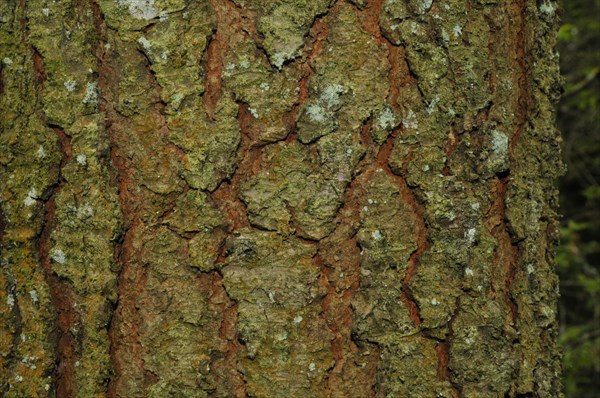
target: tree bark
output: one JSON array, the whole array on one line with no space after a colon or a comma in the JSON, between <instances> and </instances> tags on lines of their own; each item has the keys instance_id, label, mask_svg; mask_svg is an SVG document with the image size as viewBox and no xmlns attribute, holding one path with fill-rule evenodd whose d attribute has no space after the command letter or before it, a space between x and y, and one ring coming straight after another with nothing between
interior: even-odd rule
<instances>
[{"instance_id":1,"label":"tree bark","mask_svg":"<svg viewBox=\"0 0 600 398\"><path fill-rule=\"evenodd\" d=\"M554 39L557 23L555 1L522 0L276 0L7 0L0 3L0 103L2 107L0 146L2 288L0 292L2 395L13 397L561 397L559 354L555 345L557 287L553 255L557 237L555 180L562 170L553 111L560 87Z\"/></svg>"}]
</instances>

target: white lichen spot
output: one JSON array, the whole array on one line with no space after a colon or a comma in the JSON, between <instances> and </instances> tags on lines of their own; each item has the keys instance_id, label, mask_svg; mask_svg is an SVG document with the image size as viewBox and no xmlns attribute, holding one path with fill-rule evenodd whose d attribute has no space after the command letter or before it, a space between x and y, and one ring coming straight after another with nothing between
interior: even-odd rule
<instances>
[{"instance_id":1,"label":"white lichen spot","mask_svg":"<svg viewBox=\"0 0 600 398\"><path fill-rule=\"evenodd\" d=\"M303 317L299 315L297 316L293 319L293 322L297 324L301 322L303 319Z\"/></svg>"},{"instance_id":2,"label":"white lichen spot","mask_svg":"<svg viewBox=\"0 0 600 398\"><path fill-rule=\"evenodd\" d=\"M475 202L471 204L471 208L476 211L478 211L480 208L480 204L479 202Z\"/></svg>"},{"instance_id":3,"label":"white lichen spot","mask_svg":"<svg viewBox=\"0 0 600 398\"><path fill-rule=\"evenodd\" d=\"M13 62L10 58L6 57L4 58L3 59L3 63L8 66L10 66L14 63Z\"/></svg>"},{"instance_id":4,"label":"white lichen spot","mask_svg":"<svg viewBox=\"0 0 600 398\"><path fill-rule=\"evenodd\" d=\"M364 206L363 209L363 211L366 211L364 212L368 211L368 207L366 206Z\"/></svg>"},{"instance_id":5,"label":"white lichen spot","mask_svg":"<svg viewBox=\"0 0 600 398\"><path fill-rule=\"evenodd\" d=\"M496 154L502 156L506 155L508 151L508 147L509 143L508 137L503 133L497 130L492 130L492 151Z\"/></svg>"},{"instance_id":6,"label":"white lichen spot","mask_svg":"<svg viewBox=\"0 0 600 398\"><path fill-rule=\"evenodd\" d=\"M341 85L337 84L333 84L326 87L322 92L320 98L329 108L336 107L340 105L340 95L346 93L346 89Z\"/></svg>"},{"instance_id":7,"label":"white lichen spot","mask_svg":"<svg viewBox=\"0 0 600 398\"><path fill-rule=\"evenodd\" d=\"M164 22L168 20L169 16L168 12L164 11L161 11L159 14L159 20L160 22Z\"/></svg>"},{"instance_id":8,"label":"white lichen spot","mask_svg":"<svg viewBox=\"0 0 600 398\"><path fill-rule=\"evenodd\" d=\"M447 43L448 41L449 43L450 39L448 32L443 28L442 27L441 33L443 41Z\"/></svg>"},{"instance_id":9,"label":"white lichen spot","mask_svg":"<svg viewBox=\"0 0 600 398\"><path fill-rule=\"evenodd\" d=\"M430 170L430 166L428 165L424 165L422 169L425 173L426 172Z\"/></svg>"},{"instance_id":10,"label":"white lichen spot","mask_svg":"<svg viewBox=\"0 0 600 398\"><path fill-rule=\"evenodd\" d=\"M66 260L66 256L64 252L62 250L58 249L53 249L51 255L50 253L50 258L54 261L60 264L64 264Z\"/></svg>"},{"instance_id":11,"label":"white lichen spot","mask_svg":"<svg viewBox=\"0 0 600 398\"><path fill-rule=\"evenodd\" d=\"M167 60L168 62L169 55L171 53L167 50L165 51L163 51L160 56L162 60L166 62Z\"/></svg>"},{"instance_id":12,"label":"white lichen spot","mask_svg":"<svg viewBox=\"0 0 600 398\"><path fill-rule=\"evenodd\" d=\"M315 362L314 364L312 361L309 365L309 371L311 371L311 372L315 370L316 368Z\"/></svg>"},{"instance_id":13,"label":"white lichen spot","mask_svg":"<svg viewBox=\"0 0 600 398\"><path fill-rule=\"evenodd\" d=\"M436 298L433 298L431 301L431 305L436 306L440 304L440 302L438 302Z\"/></svg>"},{"instance_id":14,"label":"white lichen spot","mask_svg":"<svg viewBox=\"0 0 600 398\"><path fill-rule=\"evenodd\" d=\"M85 95L82 102L85 104L89 104L96 105L98 102L98 83L96 82L89 82L87 83L86 84L86 90Z\"/></svg>"},{"instance_id":15,"label":"white lichen spot","mask_svg":"<svg viewBox=\"0 0 600 398\"><path fill-rule=\"evenodd\" d=\"M233 63L228 63L225 67L225 71L223 71L223 75L226 77L232 76L232 72L235 68L236 65Z\"/></svg>"},{"instance_id":16,"label":"white lichen spot","mask_svg":"<svg viewBox=\"0 0 600 398\"><path fill-rule=\"evenodd\" d=\"M352 156L353 150L352 148L348 148L346 151L346 154L350 156L351 154Z\"/></svg>"},{"instance_id":17,"label":"white lichen spot","mask_svg":"<svg viewBox=\"0 0 600 398\"><path fill-rule=\"evenodd\" d=\"M539 8L540 12L547 15L552 15L554 14L556 10L556 6L554 3L546 1L541 4Z\"/></svg>"},{"instance_id":18,"label":"white lichen spot","mask_svg":"<svg viewBox=\"0 0 600 398\"><path fill-rule=\"evenodd\" d=\"M433 2L433 0L418 0L417 2L417 6L420 13L424 13L428 11L431 7Z\"/></svg>"},{"instance_id":19,"label":"white lichen spot","mask_svg":"<svg viewBox=\"0 0 600 398\"><path fill-rule=\"evenodd\" d=\"M248 60L247 59L243 59L240 63L240 66L245 69L248 69L250 66L250 64Z\"/></svg>"},{"instance_id":20,"label":"white lichen spot","mask_svg":"<svg viewBox=\"0 0 600 398\"><path fill-rule=\"evenodd\" d=\"M35 188L31 188L28 193L26 197L23 202L25 206L31 206L36 203L37 196L38 194L36 189Z\"/></svg>"},{"instance_id":21,"label":"white lichen spot","mask_svg":"<svg viewBox=\"0 0 600 398\"><path fill-rule=\"evenodd\" d=\"M403 123L405 127L410 128L415 130L418 129L418 122L415 113L411 110L410 109L409 113L406 118L403 119L402 123Z\"/></svg>"},{"instance_id":22,"label":"white lichen spot","mask_svg":"<svg viewBox=\"0 0 600 398\"><path fill-rule=\"evenodd\" d=\"M286 340L288 336L288 333L285 331L276 336L277 340L282 341Z\"/></svg>"},{"instance_id":23,"label":"white lichen spot","mask_svg":"<svg viewBox=\"0 0 600 398\"><path fill-rule=\"evenodd\" d=\"M399 25L395 24L389 26L390 30L395 31L399 28Z\"/></svg>"},{"instance_id":24,"label":"white lichen spot","mask_svg":"<svg viewBox=\"0 0 600 398\"><path fill-rule=\"evenodd\" d=\"M477 288L478 291L482 291L483 290L483 286L482 285L478 285Z\"/></svg>"},{"instance_id":25,"label":"white lichen spot","mask_svg":"<svg viewBox=\"0 0 600 398\"><path fill-rule=\"evenodd\" d=\"M383 237L380 231L379 230L375 230L372 234L372 238L377 241L380 241Z\"/></svg>"},{"instance_id":26,"label":"white lichen spot","mask_svg":"<svg viewBox=\"0 0 600 398\"><path fill-rule=\"evenodd\" d=\"M87 156L84 154L79 154L78 156L77 154L76 160L79 165L83 165L82 166L87 164Z\"/></svg>"},{"instance_id":27,"label":"white lichen spot","mask_svg":"<svg viewBox=\"0 0 600 398\"><path fill-rule=\"evenodd\" d=\"M287 57L285 53L279 52L277 53L275 53L271 58L271 60L273 64L276 68L281 69L281 68L286 60Z\"/></svg>"},{"instance_id":28,"label":"white lichen spot","mask_svg":"<svg viewBox=\"0 0 600 398\"><path fill-rule=\"evenodd\" d=\"M470 276L474 276L474 271L468 267L466 268L465 269L465 275Z\"/></svg>"},{"instance_id":29,"label":"white lichen spot","mask_svg":"<svg viewBox=\"0 0 600 398\"><path fill-rule=\"evenodd\" d=\"M474 243L476 239L476 230L475 228L471 228L467 230L464 235L467 240L470 244Z\"/></svg>"},{"instance_id":30,"label":"white lichen spot","mask_svg":"<svg viewBox=\"0 0 600 398\"><path fill-rule=\"evenodd\" d=\"M37 359L35 355L30 356L26 355L27 356L24 356L21 362L31 369L36 369L37 367L35 363L36 359Z\"/></svg>"},{"instance_id":31,"label":"white lichen spot","mask_svg":"<svg viewBox=\"0 0 600 398\"><path fill-rule=\"evenodd\" d=\"M76 90L77 84L76 82L72 80L68 80L68 81L63 82L64 86L68 92L72 92Z\"/></svg>"},{"instance_id":32,"label":"white lichen spot","mask_svg":"<svg viewBox=\"0 0 600 398\"><path fill-rule=\"evenodd\" d=\"M76 361L75 364L76 367L79 367L80 365L80 361Z\"/></svg>"},{"instance_id":33,"label":"white lichen spot","mask_svg":"<svg viewBox=\"0 0 600 398\"><path fill-rule=\"evenodd\" d=\"M149 50L152 48L152 44L151 43L145 36L141 36L137 41L145 50Z\"/></svg>"},{"instance_id":34,"label":"white lichen spot","mask_svg":"<svg viewBox=\"0 0 600 398\"><path fill-rule=\"evenodd\" d=\"M367 201L370 205L371 204L375 203L373 199L369 198L368 197Z\"/></svg>"},{"instance_id":35,"label":"white lichen spot","mask_svg":"<svg viewBox=\"0 0 600 398\"><path fill-rule=\"evenodd\" d=\"M248 108L248 109L250 113L251 113L254 118L258 119L259 117L259 115L256 109L251 107Z\"/></svg>"},{"instance_id":36,"label":"white lichen spot","mask_svg":"<svg viewBox=\"0 0 600 398\"><path fill-rule=\"evenodd\" d=\"M21 382L23 381L23 377L21 375L17 375L16 374L15 379L17 382Z\"/></svg>"},{"instance_id":37,"label":"white lichen spot","mask_svg":"<svg viewBox=\"0 0 600 398\"><path fill-rule=\"evenodd\" d=\"M378 118L377 122L379 127L386 130L391 129L395 126L396 122L396 118L394 114L390 108L386 107L381 113Z\"/></svg>"},{"instance_id":38,"label":"white lichen spot","mask_svg":"<svg viewBox=\"0 0 600 398\"><path fill-rule=\"evenodd\" d=\"M49 384L45 384L44 387L44 388L47 392L48 390L49 392L50 386Z\"/></svg>"},{"instance_id":39,"label":"white lichen spot","mask_svg":"<svg viewBox=\"0 0 600 398\"><path fill-rule=\"evenodd\" d=\"M155 18L159 14L158 10L154 6L154 0L116 0L119 5L127 6L129 11L130 15L137 19L141 19L148 20Z\"/></svg>"},{"instance_id":40,"label":"white lichen spot","mask_svg":"<svg viewBox=\"0 0 600 398\"><path fill-rule=\"evenodd\" d=\"M264 82L262 83L261 83L259 87L260 87L260 89L264 91L268 91L270 89L270 85L268 83Z\"/></svg>"},{"instance_id":41,"label":"white lichen spot","mask_svg":"<svg viewBox=\"0 0 600 398\"><path fill-rule=\"evenodd\" d=\"M15 303L14 296L11 294L10 293L7 297L6 302L8 306L12 308L13 307Z\"/></svg>"},{"instance_id":42,"label":"white lichen spot","mask_svg":"<svg viewBox=\"0 0 600 398\"><path fill-rule=\"evenodd\" d=\"M324 121L325 121L325 115L326 117L325 111L320 105L316 104L312 104L306 110L307 114L311 121L320 123Z\"/></svg>"},{"instance_id":43,"label":"white lichen spot","mask_svg":"<svg viewBox=\"0 0 600 398\"><path fill-rule=\"evenodd\" d=\"M40 145L36 153L38 158L44 158L46 155L45 149Z\"/></svg>"},{"instance_id":44,"label":"white lichen spot","mask_svg":"<svg viewBox=\"0 0 600 398\"><path fill-rule=\"evenodd\" d=\"M430 116L435 111L437 103L439 102L439 96L436 96L428 105L426 111Z\"/></svg>"},{"instance_id":45,"label":"white lichen spot","mask_svg":"<svg viewBox=\"0 0 600 398\"><path fill-rule=\"evenodd\" d=\"M105 43L104 46L105 49L108 50L112 47L111 46L110 43Z\"/></svg>"},{"instance_id":46,"label":"white lichen spot","mask_svg":"<svg viewBox=\"0 0 600 398\"><path fill-rule=\"evenodd\" d=\"M50 12L49 8L42 8L42 12L45 17L48 17Z\"/></svg>"},{"instance_id":47,"label":"white lichen spot","mask_svg":"<svg viewBox=\"0 0 600 398\"><path fill-rule=\"evenodd\" d=\"M268 297L271 302L273 303L275 302L274 293L270 291L268 293Z\"/></svg>"},{"instance_id":48,"label":"white lichen spot","mask_svg":"<svg viewBox=\"0 0 600 398\"><path fill-rule=\"evenodd\" d=\"M37 303L39 300L39 298L36 290L31 290L30 289L29 294L31 298L32 302Z\"/></svg>"},{"instance_id":49,"label":"white lichen spot","mask_svg":"<svg viewBox=\"0 0 600 398\"><path fill-rule=\"evenodd\" d=\"M527 271L528 275L529 275L533 274L535 270L532 264L530 263L528 264L527 265Z\"/></svg>"},{"instance_id":50,"label":"white lichen spot","mask_svg":"<svg viewBox=\"0 0 600 398\"><path fill-rule=\"evenodd\" d=\"M453 28L452 32L456 38L460 37L462 34L463 27L458 24L456 24Z\"/></svg>"},{"instance_id":51,"label":"white lichen spot","mask_svg":"<svg viewBox=\"0 0 600 398\"><path fill-rule=\"evenodd\" d=\"M418 25L415 21L411 22L411 33L415 35L418 34Z\"/></svg>"},{"instance_id":52,"label":"white lichen spot","mask_svg":"<svg viewBox=\"0 0 600 398\"><path fill-rule=\"evenodd\" d=\"M176 93L171 96L171 106L176 109L180 106L182 101L185 97L184 94L180 93Z\"/></svg>"},{"instance_id":53,"label":"white lichen spot","mask_svg":"<svg viewBox=\"0 0 600 398\"><path fill-rule=\"evenodd\" d=\"M87 203L84 204L84 205L78 208L77 209L77 217L81 219L81 218L85 218L90 217L94 215L94 211L92 207Z\"/></svg>"}]
</instances>

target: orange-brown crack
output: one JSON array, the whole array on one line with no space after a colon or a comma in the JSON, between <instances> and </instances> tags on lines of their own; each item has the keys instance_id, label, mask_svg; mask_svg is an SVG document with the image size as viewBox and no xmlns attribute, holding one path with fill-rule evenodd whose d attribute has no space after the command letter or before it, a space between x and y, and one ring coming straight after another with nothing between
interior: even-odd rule
<instances>
[{"instance_id":1,"label":"orange-brown crack","mask_svg":"<svg viewBox=\"0 0 600 398\"><path fill-rule=\"evenodd\" d=\"M410 286L410 282L416 271L422 255L427 249L428 245L427 230L425 223L423 206L419 204L415 195L406 182L405 178L392 172L389 166L389 157L393 149L394 142L401 133L401 129L396 129L388 138L381 147L373 163L376 169L381 169L396 183L399 189L403 202L411 208L416 220L414 234L417 247L410 256L408 268L402 282L402 299L408 310L411 319L416 327L419 327L422 321L420 315L420 310L413 296Z\"/></svg>"},{"instance_id":2,"label":"orange-brown crack","mask_svg":"<svg viewBox=\"0 0 600 398\"><path fill-rule=\"evenodd\" d=\"M111 178L117 181L119 201L126 228L121 241L115 245L115 261L119 266L120 270L117 280L119 301L112 318L108 331L111 359L116 374L110 379L107 389L107 397L114 398L120 395L122 376L128 373L143 374L148 385L152 382L153 376L144 371L143 355L144 351L140 341L139 330L140 319L136 307L136 299L145 288L147 277L145 269L138 265L133 265L137 256L136 243L144 233L145 228L139 216L141 196L135 189L134 172L128 158L118 144L122 139L118 127L121 121L113 106L113 99L110 95L110 82L116 72L109 64L105 48L107 28L99 6L95 0L91 0L94 22L99 40L95 50L95 55L98 61L98 84L100 96L99 111L105 114L106 130L110 142ZM128 327L125 332L119 328Z\"/></svg>"},{"instance_id":3,"label":"orange-brown crack","mask_svg":"<svg viewBox=\"0 0 600 398\"><path fill-rule=\"evenodd\" d=\"M514 5L515 17L514 25L518 27L513 48L515 49L514 59L518 65L518 74L516 75L517 91L515 114L517 118L516 125L510 140L510 154L512 159L514 150L520 139L526 126L527 121L531 106L531 95L529 91L530 72L529 71L529 51L526 45L527 23L525 19L526 9L526 4L525 0L516 0Z\"/></svg>"},{"instance_id":4,"label":"orange-brown crack","mask_svg":"<svg viewBox=\"0 0 600 398\"><path fill-rule=\"evenodd\" d=\"M229 181L223 181L211 195L212 199L216 202L221 210L228 215L230 233L241 228L250 226L246 208L240 197L241 184L252 176L257 174L261 169L261 161L264 149L259 140L260 131L254 125L254 118L250 112L246 104L240 103L237 117L239 123L241 135L241 141L238 150L238 164L234 173Z\"/></svg>"},{"instance_id":5,"label":"orange-brown crack","mask_svg":"<svg viewBox=\"0 0 600 398\"><path fill-rule=\"evenodd\" d=\"M200 278L210 278L210 295L208 301L209 305L216 307L223 316L219 328L219 337L225 344L225 348L224 359L211 363L211 369L218 370L217 372L213 372L220 386L226 390L229 396L240 398L247 397L247 385L242 373L238 372L238 358L242 345L238 340L237 332L238 314L237 303L230 299L223 285L223 278L221 274L217 272L213 272L209 274L205 273L200 275ZM221 376L225 373L225 377Z\"/></svg>"},{"instance_id":6,"label":"orange-brown crack","mask_svg":"<svg viewBox=\"0 0 600 398\"><path fill-rule=\"evenodd\" d=\"M235 4L228 0L223 1L215 0L209 0L211 6L214 11L217 22L217 27L208 45L206 59L206 68L205 91L203 96L204 106L209 117L214 118L214 114L219 100L222 93L222 80L224 59L230 48L229 41L233 38L237 38L242 30L243 25L240 11Z\"/></svg>"},{"instance_id":7,"label":"orange-brown crack","mask_svg":"<svg viewBox=\"0 0 600 398\"><path fill-rule=\"evenodd\" d=\"M64 186L64 180L61 174L62 169L72 158L72 151L69 139L62 129L58 127L53 128L57 138L62 155L59 168L58 183L53 187L45 204L43 227L37 243L41 266L50 291L51 302L57 314L57 320L58 332L56 344L56 354L57 366L55 370L54 388L58 396L69 398L76 396L75 370L75 363L79 359L76 347L78 336L71 332L81 324L80 317L75 310L73 298L74 294L71 287L60 279L53 271L50 256L50 251L52 246L51 235L56 223L56 196Z\"/></svg>"},{"instance_id":8,"label":"orange-brown crack","mask_svg":"<svg viewBox=\"0 0 600 398\"><path fill-rule=\"evenodd\" d=\"M490 299L495 299L499 294L505 297L510 313L510 322L514 323L518 315L518 309L515 301L511 294L511 287L513 283L519 261L520 252L517 244L513 244L506 218L506 193L510 179L509 175L502 177L497 177L492 181L491 194L492 201L486 215L485 227L496 240L497 244L494 252L493 263L494 264L490 294Z\"/></svg>"}]
</instances>

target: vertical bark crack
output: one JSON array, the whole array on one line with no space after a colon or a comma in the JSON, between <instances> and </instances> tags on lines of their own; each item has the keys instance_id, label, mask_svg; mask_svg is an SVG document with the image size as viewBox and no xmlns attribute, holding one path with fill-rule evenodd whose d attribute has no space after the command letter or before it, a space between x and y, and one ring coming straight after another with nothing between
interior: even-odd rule
<instances>
[{"instance_id":1,"label":"vertical bark crack","mask_svg":"<svg viewBox=\"0 0 600 398\"><path fill-rule=\"evenodd\" d=\"M78 347L81 337L77 331L81 322L73 304L73 293L71 288L62 281L53 271L50 250L52 246L51 235L56 222L56 207L55 198L64 185L64 179L61 172L64 167L72 158L72 151L68 136L60 127L54 126L53 129L59 142L62 158L59 166L58 181L46 194L43 226L38 241L38 251L46 280L49 286L52 304L57 312L57 326L56 359L55 390L58 396L65 397L72 397L76 396L75 373L75 364L78 358ZM42 69L38 74L46 76Z\"/></svg>"}]
</instances>

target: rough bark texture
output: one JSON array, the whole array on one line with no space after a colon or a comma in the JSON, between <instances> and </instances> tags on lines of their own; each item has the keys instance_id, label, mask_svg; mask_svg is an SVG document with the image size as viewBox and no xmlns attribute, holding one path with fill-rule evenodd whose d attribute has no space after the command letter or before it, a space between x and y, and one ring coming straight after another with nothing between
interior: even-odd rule
<instances>
[{"instance_id":1,"label":"rough bark texture","mask_svg":"<svg viewBox=\"0 0 600 398\"><path fill-rule=\"evenodd\" d=\"M560 397L559 360L555 344L557 284L552 256L556 238L556 178L561 170L558 134L554 127L554 105L559 89L555 49L556 4L549 0L8 0L0 2L0 103L2 107L0 145L1 228L0 351L2 396L14 397Z\"/></svg>"}]
</instances>

